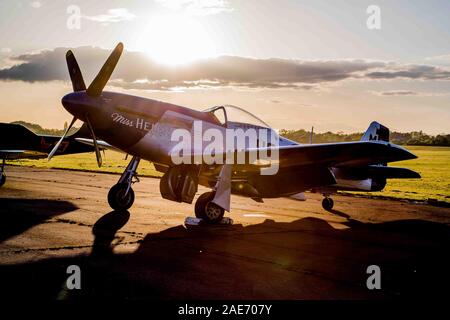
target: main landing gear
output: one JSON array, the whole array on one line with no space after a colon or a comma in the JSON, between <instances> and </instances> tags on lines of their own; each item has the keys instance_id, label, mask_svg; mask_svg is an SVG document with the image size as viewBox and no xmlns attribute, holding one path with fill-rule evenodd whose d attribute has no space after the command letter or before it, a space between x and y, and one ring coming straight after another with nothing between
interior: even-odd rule
<instances>
[{"instance_id":1,"label":"main landing gear","mask_svg":"<svg viewBox=\"0 0 450 320\"><path fill-rule=\"evenodd\" d=\"M202 194L197 200L195 204L195 214L197 218L200 218L206 222L211 223L218 223L222 221L225 211L230 211L231 182L231 165L225 163L222 167L215 186L214 185L213 191Z\"/></svg>"},{"instance_id":2,"label":"main landing gear","mask_svg":"<svg viewBox=\"0 0 450 320\"><path fill-rule=\"evenodd\" d=\"M230 210L231 180L231 165L224 165L221 170L217 183L213 190L213 191L202 194L197 200L195 204L195 214L197 218L200 218L206 222L211 223L216 223L221 222L225 212ZM131 188L132 184L139 181L136 171L140 161L139 157L134 156L116 184L111 188L108 194L108 202L112 209L117 210L126 210L130 208L134 201L135 197L133 189Z\"/></svg>"},{"instance_id":3,"label":"main landing gear","mask_svg":"<svg viewBox=\"0 0 450 320\"><path fill-rule=\"evenodd\" d=\"M325 210L330 211L333 209L334 203L333 199L331 198L327 195L325 195L325 197L322 202L322 206Z\"/></svg>"},{"instance_id":4,"label":"main landing gear","mask_svg":"<svg viewBox=\"0 0 450 320\"><path fill-rule=\"evenodd\" d=\"M4 157L2 163L0 170L1 175L0 178L0 187L4 185L6 181L6 174L4 173L5 159Z\"/></svg>"},{"instance_id":5,"label":"main landing gear","mask_svg":"<svg viewBox=\"0 0 450 320\"><path fill-rule=\"evenodd\" d=\"M108 202L112 209L117 210L127 210L133 205L135 197L133 189L131 188L132 184L139 181L136 171L140 161L139 157L134 156L121 176L116 185L111 188L108 194Z\"/></svg>"},{"instance_id":6,"label":"main landing gear","mask_svg":"<svg viewBox=\"0 0 450 320\"><path fill-rule=\"evenodd\" d=\"M223 208L212 202L215 196L215 191L211 192L208 192L201 195L197 200L195 204L195 216L209 223L217 223L221 221L224 215L225 210Z\"/></svg>"}]
</instances>

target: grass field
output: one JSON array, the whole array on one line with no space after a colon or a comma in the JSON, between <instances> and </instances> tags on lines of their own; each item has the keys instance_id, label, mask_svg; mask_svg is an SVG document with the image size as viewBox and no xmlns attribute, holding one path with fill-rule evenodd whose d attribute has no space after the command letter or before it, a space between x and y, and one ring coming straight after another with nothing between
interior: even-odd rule
<instances>
[{"instance_id":1,"label":"grass field","mask_svg":"<svg viewBox=\"0 0 450 320\"><path fill-rule=\"evenodd\" d=\"M395 179L389 180L385 190L381 192L370 193L371 196L385 196L405 199L418 200L436 199L436 200L450 202L450 147L425 147L411 146L407 148L418 156L418 159L399 162L392 164L394 166L406 167L421 173L422 179ZM36 160L25 160L9 161L8 163L19 165L40 167L47 168L56 168L89 171L121 173L129 160L124 160L124 155L111 151L106 151L103 161L103 166L98 168L96 162L94 153L60 156L54 157L50 163L46 159ZM140 165L138 171L140 175L157 177L162 175L155 170L152 164L144 160Z\"/></svg>"}]
</instances>

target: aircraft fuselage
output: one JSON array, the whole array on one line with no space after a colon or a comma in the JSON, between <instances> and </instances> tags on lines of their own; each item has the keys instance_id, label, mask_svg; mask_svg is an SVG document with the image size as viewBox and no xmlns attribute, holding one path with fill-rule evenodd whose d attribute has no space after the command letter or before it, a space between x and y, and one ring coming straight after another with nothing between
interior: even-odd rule
<instances>
[{"instance_id":1,"label":"aircraft fuselage","mask_svg":"<svg viewBox=\"0 0 450 320\"><path fill-rule=\"evenodd\" d=\"M62 103L66 110L80 120L85 121L87 114L97 137L129 154L138 156L143 159L158 163L170 164L170 151L178 142L171 139L173 131L180 128L191 130L193 122L201 120L205 129L210 128L215 128L219 130L225 129L216 118L211 114L164 102L135 96L104 91L100 97L92 98L83 91L68 94L62 98Z\"/></svg>"}]
</instances>

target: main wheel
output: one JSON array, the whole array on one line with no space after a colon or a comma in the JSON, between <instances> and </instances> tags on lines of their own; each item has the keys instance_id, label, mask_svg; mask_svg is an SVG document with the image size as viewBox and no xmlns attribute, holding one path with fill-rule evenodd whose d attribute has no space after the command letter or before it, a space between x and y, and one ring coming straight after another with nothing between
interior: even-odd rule
<instances>
[{"instance_id":1,"label":"main wheel","mask_svg":"<svg viewBox=\"0 0 450 320\"><path fill-rule=\"evenodd\" d=\"M2 173L0 179L0 187L4 185L6 181L6 174L4 173Z\"/></svg>"},{"instance_id":2,"label":"main wheel","mask_svg":"<svg viewBox=\"0 0 450 320\"><path fill-rule=\"evenodd\" d=\"M127 194L126 193L128 186L126 183L120 183L113 186L110 190L108 194L108 202L112 209L117 210L126 210L130 208L134 202L135 197L133 189L132 190L131 186Z\"/></svg>"},{"instance_id":3,"label":"main wheel","mask_svg":"<svg viewBox=\"0 0 450 320\"><path fill-rule=\"evenodd\" d=\"M197 200L195 204L195 214L197 218L200 218L209 223L216 223L221 221L224 215L224 209L211 201L214 199L215 193L213 192L208 192L201 195Z\"/></svg>"},{"instance_id":4,"label":"main wheel","mask_svg":"<svg viewBox=\"0 0 450 320\"><path fill-rule=\"evenodd\" d=\"M334 206L334 202L332 198L326 197L325 197L322 202L322 205L324 209L328 211L332 210L333 206Z\"/></svg>"}]
</instances>

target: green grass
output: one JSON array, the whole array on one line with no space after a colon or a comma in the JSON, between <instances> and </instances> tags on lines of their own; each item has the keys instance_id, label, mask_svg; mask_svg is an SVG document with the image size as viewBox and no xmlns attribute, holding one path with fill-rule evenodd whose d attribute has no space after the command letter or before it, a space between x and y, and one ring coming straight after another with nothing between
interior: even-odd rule
<instances>
[{"instance_id":1,"label":"green grass","mask_svg":"<svg viewBox=\"0 0 450 320\"><path fill-rule=\"evenodd\" d=\"M437 199L435 200L450 202L450 147L428 147L411 146L406 148L416 154L419 158L417 159L393 163L392 166L396 166L409 168L420 173L423 179L394 179L388 180L388 183L384 191L371 193L359 193L374 196L384 196L407 199L418 200ZM56 168L100 172L121 173L129 160L124 160L124 155L113 151L106 151L102 167L98 169L94 153L89 153L73 155L57 156L48 163L46 159L36 160L24 160L8 161L8 163L19 165L47 168ZM142 161L138 171L140 175L147 176L154 176L158 177L162 175L157 172L152 164L146 161Z\"/></svg>"},{"instance_id":2,"label":"green grass","mask_svg":"<svg viewBox=\"0 0 450 320\"><path fill-rule=\"evenodd\" d=\"M404 167L411 169L421 174L422 179L390 179L387 184L384 190L380 192L364 193L357 193L375 196L383 196L415 200L423 200L434 199L441 201L450 202L450 147L412 146L405 147L418 156L418 159L397 162L390 164L391 166Z\"/></svg>"}]
</instances>

